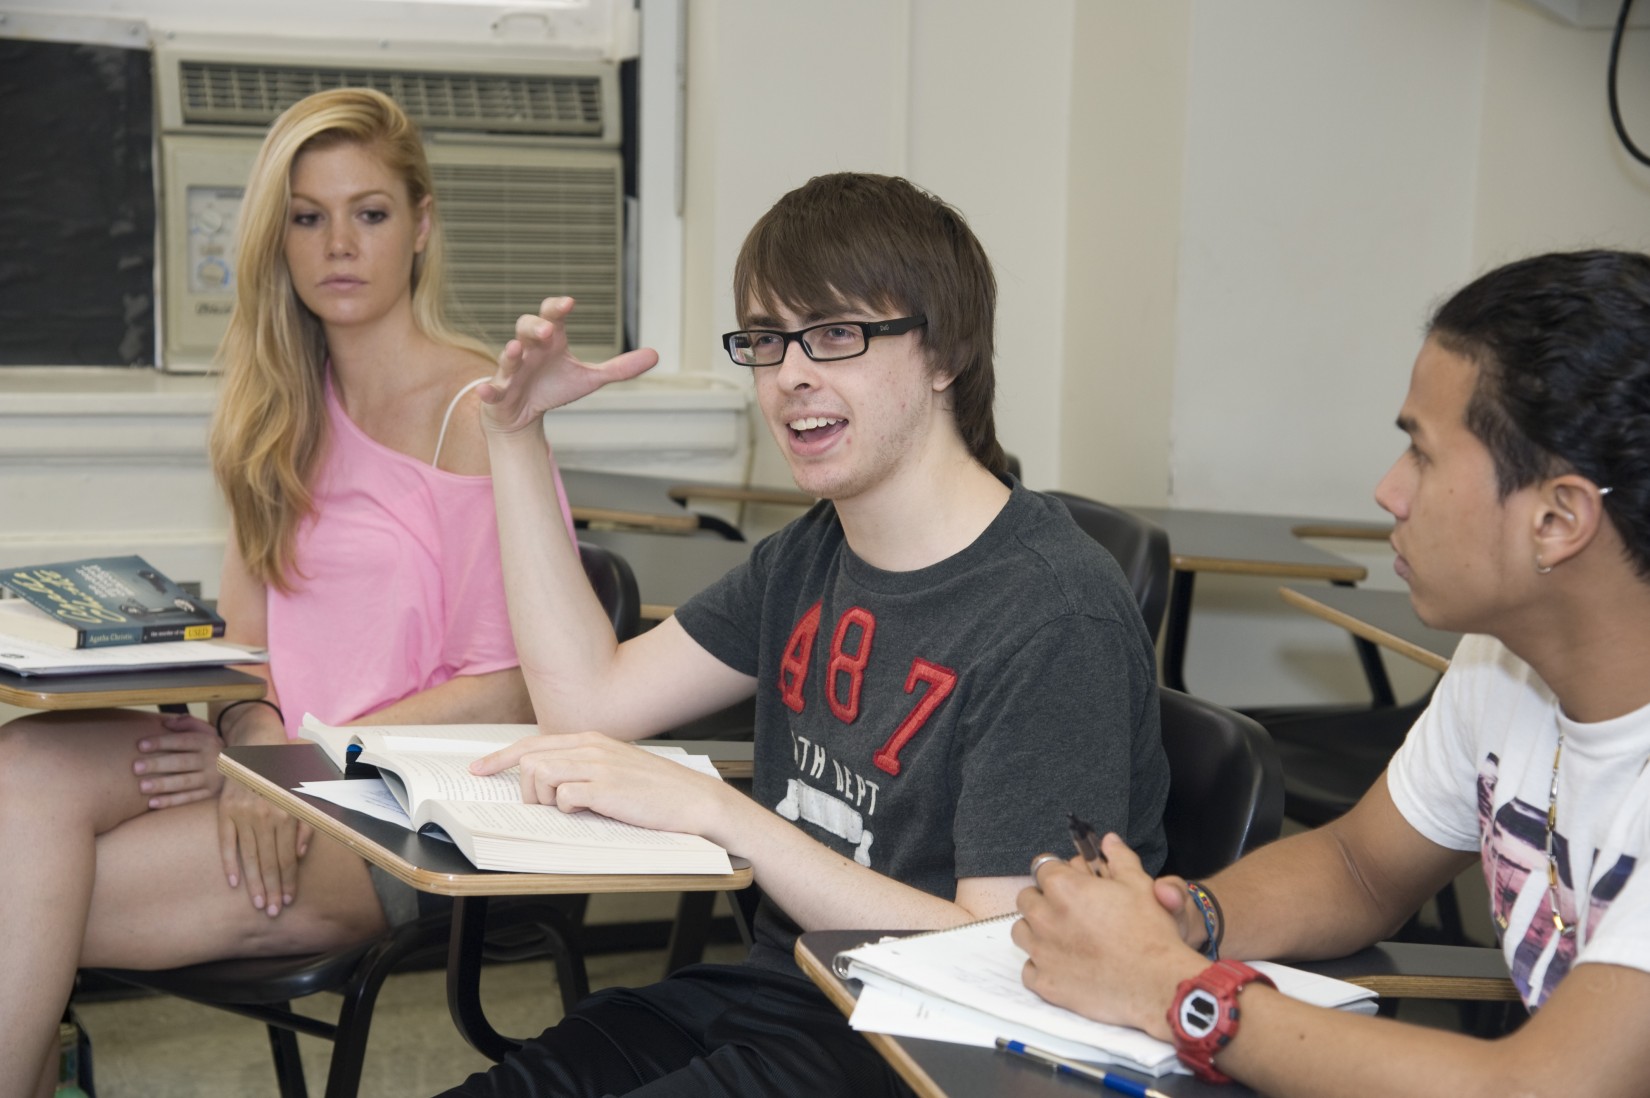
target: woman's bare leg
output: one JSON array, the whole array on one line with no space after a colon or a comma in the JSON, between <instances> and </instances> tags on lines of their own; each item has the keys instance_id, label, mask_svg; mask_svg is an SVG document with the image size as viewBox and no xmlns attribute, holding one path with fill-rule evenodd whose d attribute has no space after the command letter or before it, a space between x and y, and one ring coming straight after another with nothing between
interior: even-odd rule
<instances>
[{"instance_id":1,"label":"woman's bare leg","mask_svg":"<svg viewBox=\"0 0 1650 1098\"><path fill-rule=\"evenodd\" d=\"M137 740L161 731L156 716L124 710L25 717L0 730L0 928L0 1096L30 1094L44 1057L55 1056L57 1024L80 964L156 969L222 957L311 951L361 940L385 929L383 916L363 863L333 842L316 835L302 864L296 901L273 918L253 908L244 888L229 888L218 856L217 799L151 812L132 772Z\"/></svg>"}]
</instances>

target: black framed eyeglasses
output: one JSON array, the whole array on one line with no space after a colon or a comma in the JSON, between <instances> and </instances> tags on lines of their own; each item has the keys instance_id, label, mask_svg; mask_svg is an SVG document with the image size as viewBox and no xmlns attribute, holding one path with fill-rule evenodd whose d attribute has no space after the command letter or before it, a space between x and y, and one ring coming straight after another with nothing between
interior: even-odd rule
<instances>
[{"instance_id":1,"label":"black framed eyeglasses","mask_svg":"<svg viewBox=\"0 0 1650 1098\"><path fill-rule=\"evenodd\" d=\"M879 336L899 335L926 324L926 316L900 318L867 322L853 321L834 321L791 332L763 329L747 329L727 333L722 337L724 346L733 362L746 367L777 365L783 360L792 341L799 342L810 360L822 362L858 357L866 353L870 340Z\"/></svg>"}]
</instances>

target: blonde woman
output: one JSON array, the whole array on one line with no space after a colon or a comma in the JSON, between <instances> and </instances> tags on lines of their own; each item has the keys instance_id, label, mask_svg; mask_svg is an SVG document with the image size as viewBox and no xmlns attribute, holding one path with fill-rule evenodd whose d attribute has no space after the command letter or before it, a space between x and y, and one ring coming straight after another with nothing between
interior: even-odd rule
<instances>
[{"instance_id":1,"label":"blonde woman","mask_svg":"<svg viewBox=\"0 0 1650 1098\"><path fill-rule=\"evenodd\" d=\"M232 956L289 954L335 947L372 936L416 913L415 897L340 847L217 776L219 744L288 743L306 710L332 722L532 721L504 605L487 455L471 386L493 371L485 346L455 333L444 320L441 239L427 162L416 130L394 102L371 90L321 92L294 105L274 123L255 164L242 207L235 312L221 352L226 373L211 438L212 461L232 514L218 603L231 639L270 647L267 703L214 706L212 722L123 711L26 717L0 730L0 1095L50 1093L44 1070L77 965L161 968Z\"/></svg>"}]
</instances>

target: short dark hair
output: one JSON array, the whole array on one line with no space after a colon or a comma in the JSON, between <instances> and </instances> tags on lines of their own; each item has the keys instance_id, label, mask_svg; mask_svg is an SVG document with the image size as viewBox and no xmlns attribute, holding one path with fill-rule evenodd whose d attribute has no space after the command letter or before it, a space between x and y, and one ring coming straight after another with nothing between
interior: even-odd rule
<instances>
[{"instance_id":1,"label":"short dark hair","mask_svg":"<svg viewBox=\"0 0 1650 1098\"><path fill-rule=\"evenodd\" d=\"M995 475L1006 471L1006 460L995 433L993 413L995 277L983 249L959 211L902 178L862 173L820 175L782 197L752 228L739 252L734 275L735 306L741 324L747 324L753 306L776 312L780 305L801 316L857 305L886 310L892 315L925 315L928 325L917 330L932 370L953 378L949 391L955 423L971 455Z\"/></svg>"},{"instance_id":2,"label":"short dark hair","mask_svg":"<svg viewBox=\"0 0 1650 1098\"><path fill-rule=\"evenodd\" d=\"M1432 317L1428 334L1444 349L1467 358L1480 368L1465 423L1491 452L1502 497L1547 477L1574 471L1610 491L1603 503L1640 578L1650 579L1650 257L1633 252L1595 250L1540 255L1508 264L1483 275L1448 299Z\"/></svg>"}]
</instances>

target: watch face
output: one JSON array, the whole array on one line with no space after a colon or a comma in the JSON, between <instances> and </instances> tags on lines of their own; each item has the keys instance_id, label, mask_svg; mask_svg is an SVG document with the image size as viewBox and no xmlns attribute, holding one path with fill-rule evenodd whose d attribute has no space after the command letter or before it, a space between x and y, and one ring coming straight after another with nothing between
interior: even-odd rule
<instances>
[{"instance_id":1,"label":"watch face","mask_svg":"<svg viewBox=\"0 0 1650 1098\"><path fill-rule=\"evenodd\" d=\"M1202 988L1195 988L1181 998L1178 1010L1180 1028L1191 1040L1198 1040L1207 1036L1215 1030L1220 1012L1219 1002L1212 993Z\"/></svg>"}]
</instances>

